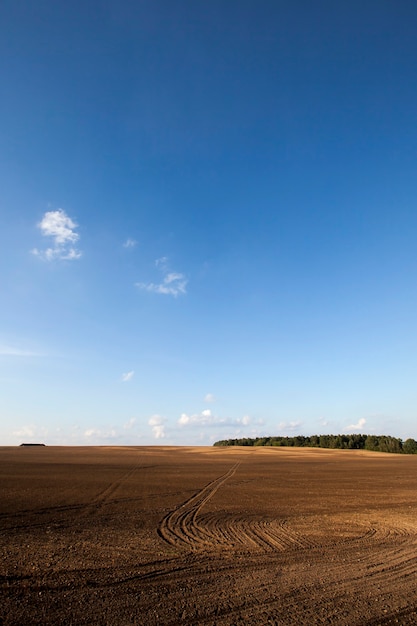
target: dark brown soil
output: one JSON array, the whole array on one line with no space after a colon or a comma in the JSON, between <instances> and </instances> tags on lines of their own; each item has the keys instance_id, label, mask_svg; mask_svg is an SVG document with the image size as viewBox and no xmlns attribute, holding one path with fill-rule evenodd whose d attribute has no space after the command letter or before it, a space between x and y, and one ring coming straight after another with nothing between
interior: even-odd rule
<instances>
[{"instance_id":1,"label":"dark brown soil","mask_svg":"<svg viewBox=\"0 0 417 626\"><path fill-rule=\"evenodd\" d=\"M310 625L327 624L360 625L417 624L417 457L353 451L268 448L169 448L157 447L85 448L0 448L0 625L104 625L241 625L245 624Z\"/></svg>"}]
</instances>

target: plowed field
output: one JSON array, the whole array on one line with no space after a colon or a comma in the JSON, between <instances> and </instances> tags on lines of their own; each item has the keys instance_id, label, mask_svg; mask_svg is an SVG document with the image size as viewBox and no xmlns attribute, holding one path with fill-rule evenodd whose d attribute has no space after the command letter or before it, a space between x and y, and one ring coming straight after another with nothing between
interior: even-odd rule
<instances>
[{"instance_id":1,"label":"plowed field","mask_svg":"<svg viewBox=\"0 0 417 626\"><path fill-rule=\"evenodd\" d=\"M307 625L324 624L362 625L417 624L417 457L357 451L281 448L198 448L126 447L74 448L42 447L38 448L0 448L0 622L1 626L46 625L233 625L248 624Z\"/></svg>"}]
</instances>

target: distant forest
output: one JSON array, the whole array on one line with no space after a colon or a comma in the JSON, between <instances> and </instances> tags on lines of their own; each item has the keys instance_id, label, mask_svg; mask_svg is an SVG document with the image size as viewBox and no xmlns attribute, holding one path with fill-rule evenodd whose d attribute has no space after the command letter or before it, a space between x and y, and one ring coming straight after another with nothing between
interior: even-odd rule
<instances>
[{"instance_id":1,"label":"distant forest","mask_svg":"<svg viewBox=\"0 0 417 626\"><path fill-rule=\"evenodd\" d=\"M267 446L290 447L310 447L336 449L354 449L375 451L392 453L417 454L417 441L411 438L404 441L398 438L383 435L379 436L360 434L322 435L284 437L278 436L266 437L231 439L216 441L213 446Z\"/></svg>"}]
</instances>

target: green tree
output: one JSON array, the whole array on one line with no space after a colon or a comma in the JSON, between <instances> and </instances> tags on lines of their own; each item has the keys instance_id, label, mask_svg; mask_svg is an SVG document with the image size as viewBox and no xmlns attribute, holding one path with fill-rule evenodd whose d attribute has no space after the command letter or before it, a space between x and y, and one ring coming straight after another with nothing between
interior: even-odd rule
<instances>
[{"instance_id":1,"label":"green tree","mask_svg":"<svg viewBox=\"0 0 417 626\"><path fill-rule=\"evenodd\" d=\"M365 449L367 450L374 451L378 451L379 449L379 441L377 436L372 435L368 435L366 438L365 443Z\"/></svg>"},{"instance_id":2,"label":"green tree","mask_svg":"<svg viewBox=\"0 0 417 626\"><path fill-rule=\"evenodd\" d=\"M416 454L417 452L417 441L411 438L408 438L403 444L403 452L407 454Z\"/></svg>"}]
</instances>

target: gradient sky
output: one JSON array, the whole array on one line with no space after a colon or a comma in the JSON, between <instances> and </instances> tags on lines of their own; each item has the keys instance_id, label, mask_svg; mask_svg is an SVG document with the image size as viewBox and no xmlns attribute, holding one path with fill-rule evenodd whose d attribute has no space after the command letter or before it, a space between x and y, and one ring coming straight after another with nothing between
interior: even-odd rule
<instances>
[{"instance_id":1,"label":"gradient sky","mask_svg":"<svg viewBox=\"0 0 417 626\"><path fill-rule=\"evenodd\" d=\"M356 0L343 1L159 0L70 2L5 0L0 5L0 265L0 445L39 441L49 444L208 444L228 437L360 432L417 438L417 175L417 6L414 1Z\"/></svg>"}]
</instances>

